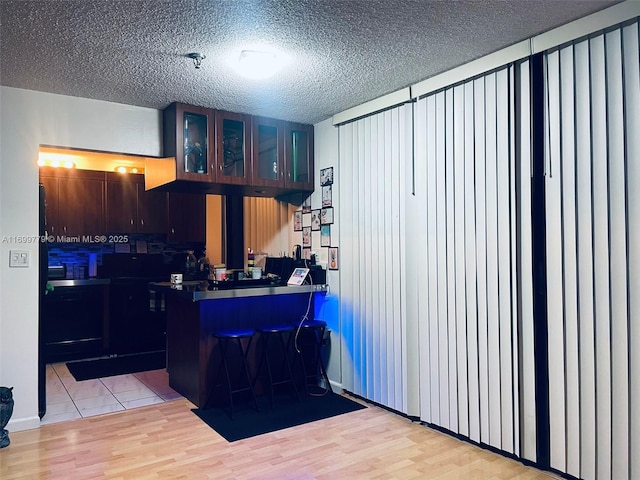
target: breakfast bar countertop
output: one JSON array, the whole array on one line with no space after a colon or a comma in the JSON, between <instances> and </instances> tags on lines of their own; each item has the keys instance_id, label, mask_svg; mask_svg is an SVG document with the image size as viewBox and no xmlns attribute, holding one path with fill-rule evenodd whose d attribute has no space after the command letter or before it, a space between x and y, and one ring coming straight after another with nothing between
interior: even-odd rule
<instances>
[{"instance_id":1,"label":"breakfast bar countertop","mask_svg":"<svg viewBox=\"0 0 640 480\"><path fill-rule=\"evenodd\" d=\"M329 287L325 284L313 285L303 285L299 286L289 285L282 286L268 285L251 287L229 288L219 289L206 281L185 281L181 284L173 284L170 282L153 282L149 284L149 289L164 293L174 293L184 298L189 298L195 302L200 301L233 298L242 298L263 296L284 295L299 294L321 292L327 292Z\"/></svg>"}]
</instances>

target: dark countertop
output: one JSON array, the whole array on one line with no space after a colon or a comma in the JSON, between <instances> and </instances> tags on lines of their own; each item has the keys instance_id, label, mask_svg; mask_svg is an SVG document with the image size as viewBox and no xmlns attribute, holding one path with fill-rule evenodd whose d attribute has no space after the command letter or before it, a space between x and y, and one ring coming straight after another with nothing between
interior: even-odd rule
<instances>
[{"instance_id":1,"label":"dark countertop","mask_svg":"<svg viewBox=\"0 0 640 480\"><path fill-rule=\"evenodd\" d=\"M281 295L300 294L316 292L328 292L328 285L320 285L284 286L267 285L233 288L218 289L215 284L210 285L208 281L185 281L181 284L173 284L169 282L155 282L149 283L149 288L158 292L171 293L177 294L183 297L189 298L194 302L198 301L231 298L241 298L262 296Z\"/></svg>"}]
</instances>

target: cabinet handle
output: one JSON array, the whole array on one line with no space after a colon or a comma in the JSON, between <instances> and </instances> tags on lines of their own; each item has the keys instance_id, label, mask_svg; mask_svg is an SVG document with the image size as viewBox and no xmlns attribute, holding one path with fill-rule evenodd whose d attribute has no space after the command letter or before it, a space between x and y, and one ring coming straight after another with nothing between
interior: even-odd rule
<instances>
[{"instance_id":1,"label":"cabinet handle","mask_svg":"<svg viewBox=\"0 0 640 480\"><path fill-rule=\"evenodd\" d=\"M171 233L174 234L175 233L175 229L173 228L171 228Z\"/></svg>"},{"instance_id":2,"label":"cabinet handle","mask_svg":"<svg viewBox=\"0 0 640 480\"><path fill-rule=\"evenodd\" d=\"M144 219L141 219L141 225L144 225Z\"/></svg>"},{"instance_id":3,"label":"cabinet handle","mask_svg":"<svg viewBox=\"0 0 640 480\"><path fill-rule=\"evenodd\" d=\"M130 219L130 224L133 225L134 224L134 220L132 219Z\"/></svg>"}]
</instances>

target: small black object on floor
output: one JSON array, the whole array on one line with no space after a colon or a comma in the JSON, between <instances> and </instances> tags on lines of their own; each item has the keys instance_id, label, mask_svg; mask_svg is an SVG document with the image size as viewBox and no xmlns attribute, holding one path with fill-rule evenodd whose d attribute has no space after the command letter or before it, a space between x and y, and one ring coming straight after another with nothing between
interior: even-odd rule
<instances>
[{"instance_id":1,"label":"small black object on floor","mask_svg":"<svg viewBox=\"0 0 640 480\"><path fill-rule=\"evenodd\" d=\"M129 354L114 357L70 362L66 364L70 372L77 381L87 380L118 375L161 369L166 367L166 351L155 351L136 354Z\"/></svg>"},{"instance_id":2,"label":"small black object on floor","mask_svg":"<svg viewBox=\"0 0 640 480\"><path fill-rule=\"evenodd\" d=\"M231 442L319 420L362 409L367 407L348 398L328 391L324 396L311 396L304 400L299 402L290 395L286 394L277 397L272 410L270 406L269 398L265 396L259 397L260 411L256 411L250 403L244 404L236 409L233 421L229 416L228 409L218 407L207 409L193 409L192 411L208 425L228 441Z\"/></svg>"}]
</instances>

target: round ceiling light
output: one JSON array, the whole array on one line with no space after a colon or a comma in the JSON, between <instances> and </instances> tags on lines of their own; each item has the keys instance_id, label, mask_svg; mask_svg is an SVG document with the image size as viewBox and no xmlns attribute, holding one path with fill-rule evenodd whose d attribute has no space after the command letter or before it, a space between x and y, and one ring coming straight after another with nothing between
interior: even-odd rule
<instances>
[{"instance_id":1,"label":"round ceiling light","mask_svg":"<svg viewBox=\"0 0 640 480\"><path fill-rule=\"evenodd\" d=\"M263 79L271 77L283 67L286 62L283 55L272 52L253 50L242 50L238 59L237 69L240 74L248 78L255 79Z\"/></svg>"}]
</instances>

